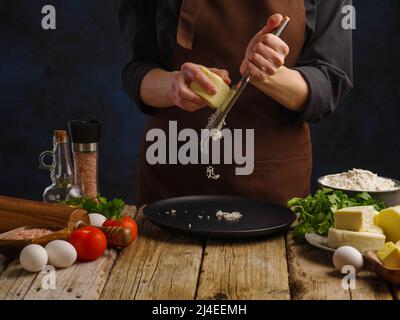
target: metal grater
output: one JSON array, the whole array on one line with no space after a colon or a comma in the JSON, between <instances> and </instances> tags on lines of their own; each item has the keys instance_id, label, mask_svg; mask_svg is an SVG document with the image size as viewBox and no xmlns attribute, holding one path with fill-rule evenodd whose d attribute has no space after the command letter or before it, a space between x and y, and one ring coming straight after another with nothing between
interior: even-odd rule
<instances>
[{"instance_id":1,"label":"metal grater","mask_svg":"<svg viewBox=\"0 0 400 320\"><path fill-rule=\"evenodd\" d=\"M247 73L243 77L237 84L233 85L227 97L221 106L211 117L209 123L205 129L206 133L202 140L202 147L204 143L209 141L210 136L217 132L221 130L225 123L225 120L228 114L251 80L251 75ZM279 37L283 32L286 28L290 21L290 17L284 17L284 18L281 24L273 33L275 35ZM202 150L208 150L208 148L202 148Z\"/></svg>"}]
</instances>

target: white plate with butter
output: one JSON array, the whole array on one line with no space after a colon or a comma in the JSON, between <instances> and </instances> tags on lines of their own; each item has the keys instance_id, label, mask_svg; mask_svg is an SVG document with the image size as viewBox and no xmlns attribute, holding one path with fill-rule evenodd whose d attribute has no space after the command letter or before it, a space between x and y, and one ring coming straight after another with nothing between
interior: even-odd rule
<instances>
[{"instance_id":1,"label":"white plate with butter","mask_svg":"<svg viewBox=\"0 0 400 320\"><path fill-rule=\"evenodd\" d=\"M351 246L357 249L362 253L369 251L376 251L384 245L385 241L385 237L383 234L367 232L355 232L331 228L329 231L329 236L327 237L321 236L314 232L308 233L305 236L306 241L311 245L320 249L333 252L339 247L344 246ZM327 244L331 242L331 247ZM333 248L332 244L334 244L335 248Z\"/></svg>"},{"instance_id":2,"label":"white plate with butter","mask_svg":"<svg viewBox=\"0 0 400 320\"><path fill-rule=\"evenodd\" d=\"M327 245L328 239L329 238L320 235L315 232L310 232L312 233L306 233L305 236L306 241L311 245L317 248L327 251L331 252L335 252L335 249L330 247Z\"/></svg>"}]
</instances>

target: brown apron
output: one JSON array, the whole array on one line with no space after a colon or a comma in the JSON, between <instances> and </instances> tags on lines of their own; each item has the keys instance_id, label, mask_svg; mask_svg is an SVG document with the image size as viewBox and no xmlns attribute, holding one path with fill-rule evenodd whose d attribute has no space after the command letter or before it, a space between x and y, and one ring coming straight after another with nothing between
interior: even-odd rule
<instances>
[{"instance_id":1,"label":"brown apron","mask_svg":"<svg viewBox=\"0 0 400 320\"><path fill-rule=\"evenodd\" d=\"M295 114L290 112L254 87L248 86L227 118L227 129L255 129L254 173L248 176L235 176L235 165L213 165L216 173L222 175L219 180L211 180L206 177L206 165L148 165L145 154L150 143L143 140L141 151L138 184L138 204L141 205L172 197L190 195L224 195L243 196L262 199L275 203L285 205L289 198L307 196L310 191L312 156L309 125L297 123ZM177 44L174 61L174 70L180 70L182 63L189 62L228 70L234 83L241 78L239 71L249 41L266 23L268 17L275 13L290 16L291 22L281 38L290 46L290 53L286 60L286 67L294 66L303 47L305 31L305 14L304 1L298 0L183 0L177 36ZM145 132L153 128L159 128L168 133L169 121L178 121L178 130L189 128L199 131L206 126L208 118L213 111L209 108L192 113L174 107L159 110L149 121Z\"/></svg>"}]
</instances>

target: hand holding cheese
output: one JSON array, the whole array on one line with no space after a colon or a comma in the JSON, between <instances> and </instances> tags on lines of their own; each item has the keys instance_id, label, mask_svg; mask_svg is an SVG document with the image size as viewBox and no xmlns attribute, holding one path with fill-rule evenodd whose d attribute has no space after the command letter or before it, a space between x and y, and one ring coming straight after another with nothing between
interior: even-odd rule
<instances>
[{"instance_id":1,"label":"hand holding cheese","mask_svg":"<svg viewBox=\"0 0 400 320\"><path fill-rule=\"evenodd\" d=\"M156 68L149 71L142 80L140 88L140 96L143 103L149 106L157 108L167 108L176 106L188 112L194 112L204 108L210 103L199 95L192 91L190 86L193 81L197 83L205 94L211 97L215 96L219 97L219 90L218 85L223 86L219 81L216 85L207 75L202 69L207 70L221 79L223 79L222 83L229 85L231 82L228 71L214 68L205 68L200 65L192 63L184 63L179 71L170 72L162 69Z\"/></svg>"},{"instance_id":2,"label":"hand holding cheese","mask_svg":"<svg viewBox=\"0 0 400 320\"><path fill-rule=\"evenodd\" d=\"M169 94L172 98L166 100L171 100L172 104L177 106L186 111L193 112L197 111L207 106L207 104L216 105L221 97L221 91L223 96L226 92L220 89L223 87L226 91L227 84L231 83L230 82L228 71L213 68L207 69L199 65L191 63L186 63L181 66L181 71L172 73L173 77L172 85ZM199 94L196 94L190 87L192 83Z\"/></svg>"},{"instance_id":3,"label":"hand holding cheese","mask_svg":"<svg viewBox=\"0 0 400 320\"><path fill-rule=\"evenodd\" d=\"M205 90L205 86L203 85L197 80L192 81L190 85L190 89L201 97L207 101L209 106L215 108L219 108L222 104L230 92L230 88L222 77L216 73L215 73L204 67L200 67L201 71L215 86L217 90L217 94L211 94Z\"/></svg>"}]
</instances>

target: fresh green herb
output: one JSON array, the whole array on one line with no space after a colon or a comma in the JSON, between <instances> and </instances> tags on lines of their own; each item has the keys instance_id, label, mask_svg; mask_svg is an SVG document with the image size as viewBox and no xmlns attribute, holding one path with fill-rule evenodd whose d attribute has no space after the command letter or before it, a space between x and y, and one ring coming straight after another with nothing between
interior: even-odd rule
<instances>
[{"instance_id":1,"label":"fresh green herb","mask_svg":"<svg viewBox=\"0 0 400 320\"><path fill-rule=\"evenodd\" d=\"M379 211L387 207L382 201L374 199L366 192L358 194L354 197L350 197L341 191L336 191L326 188L320 190L313 196L309 196L303 199L299 198L294 198L288 201L288 207L292 209L298 216L298 224L295 226L294 231L295 240L300 241L304 240L305 234L314 231L319 234L324 236L328 234L329 228L333 227L334 219L334 212L340 209L355 206L373 206Z\"/></svg>"},{"instance_id":2,"label":"fresh green herb","mask_svg":"<svg viewBox=\"0 0 400 320\"><path fill-rule=\"evenodd\" d=\"M85 210L89 213L98 213L104 215L106 218L119 220L121 218L123 209L125 204L123 200L117 198L110 201L106 198L99 195L96 199L80 198L79 199L75 198L64 202L61 204L67 205L78 208L81 208Z\"/></svg>"}]
</instances>

